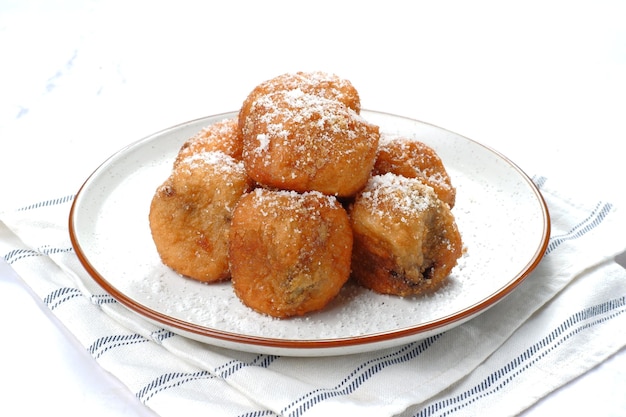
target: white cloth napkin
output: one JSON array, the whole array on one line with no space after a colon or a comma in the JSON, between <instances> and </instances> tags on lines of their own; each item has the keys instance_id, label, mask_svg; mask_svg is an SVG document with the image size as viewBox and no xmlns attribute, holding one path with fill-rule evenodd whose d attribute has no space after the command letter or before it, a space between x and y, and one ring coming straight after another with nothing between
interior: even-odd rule
<instances>
[{"instance_id":1,"label":"white cloth napkin","mask_svg":"<svg viewBox=\"0 0 626 417\"><path fill-rule=\"evenodd\" d=\"M395 348L363 354L325 358L298 358L246 353L214 347L184 338L154 325L123 307L91 280L78 261L70 244L67 228L69 208L74 197L70 194L50 201L37 202L12 212L0 213L0 254L74 335L100 365L121 380L146 405L162 416L313 416L352 412L362 416L516 415L541 398L596 365L626 345L626 271L613 261L615 255L626 249L626 215L608 202L596 200L578 200L560 192L561 187L544 178L535 178L551 210L552 234L546 255L533 273L512 294L480 316L443 334Z\"/></svg>"}]
</instances>

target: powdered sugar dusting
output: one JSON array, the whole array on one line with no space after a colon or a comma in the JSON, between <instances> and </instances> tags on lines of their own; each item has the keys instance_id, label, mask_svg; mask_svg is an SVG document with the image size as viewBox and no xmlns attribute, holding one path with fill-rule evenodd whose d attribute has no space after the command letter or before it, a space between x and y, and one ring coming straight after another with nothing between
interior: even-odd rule
<instances>
[{"instance_id":1,"label":"powdered sugar dusting","mask_svg":"<svg viewBox=\"0 0 626 417\"><path fill-rule=\"evenodd\" d=\"M379 142L379 146L382 147L395 142L400 139L412 140L416 140L418 139L403 137L405 136L400 136L396 134L392 134L385 132L381 132Z\"/></svg>"},{"instance_id":2,"label":"powdered sugar dusting","mask_svg":"<svg viewBox=\"0 0 626 417\"><path fill-rule=\"evenodd\" d=\"M357 90L353 87L350 81L333 74L320 71L307 72L286 73L261 83L252 94L258 93L261 95L272 92L298 90L310 94L341 102L358 113L360 110L360 101Z\"/></svg>"},{"instance_id":3,"label":"powdered sugar dusting","mask_svg":"<svg viewBox=\"0 0 626 417\"><path fill-rule=\"evenodd\" d=\"M285 215L285 213L290 213L296 215L301 215L305 217L316 216L320 215L319 209L323 207L334 208L339 207L336 198L316 191L312 191L301 193L289 190L270 190L262 188L257 188L250 192L254 194L254 206L262 215L266 217L270 215Z\"/></svg>"},{"instance_id":4,"label":"powdered sugar dusting","mask_svg":"<svg viewBox=\"0 0 626 417\"><path fill-rule=\"evenodd\" d=\"M389 207L392 207L394 213L402 213L409 217L413 217L433 206L436 199L432 188L425 185L416 180L396 175L391 173L373 176L369 181L359 197L361 201L371 207L374 213L380 217L383 218L389 215Z\"/></svg>"},{"instance_id":5,"label":"powdered sugar dusting","mask_svg":"<svg viewBox=\"0 0 626 417\"><path fill-rule=\"evenodd\" d=\"M180 149L175 164L186 157L195 153L219 150L237 159L241 158L242 144L238 134L238 122L236 118L229 119L225 119L211 125L204 127L185 142Z\"/></svg>"},{"instance_id":6,"label":"powdered sugar dusting","mask_svg":"<svg viewBox=\"0 0 626 417\"><path fill-rule=\"evenodd\" d=\"M203 152L195 153L183 159L180 163L178 169L185 170L189 173L194 170L201 169L207 166L212 166L218 173L227 173L235 171L240 172L244 172L245 170L243 162L239 161L220 151L210 151L208 152Z\"/></svg>"},{"instance_id":7,"label":"powdered sugar dusting","mask_svg":"<svg viewBox=\"0 0 626 417\"><path fill-rule=\"evenodd\" d=\"M391 172L396 174L413 178L418 178L434 189L439 198L453 207L456 191L441 159L435 150L423 142L411 137L385 134L381 134L378 150L378 158L375 165L375 173L380 174Z\"/></svg>"},{"instance_id":8,"label":"powdered sugar dusting","mask_svg":"<svg viewBox=\"0 0 626 417\"><path fill-rule=\"evenodd\" d=\"M355 112L346 107L344 111L338 111L338 103L320 96L305 93L299 88L287 91L269 94L260 97L252 104L251 113L256 112L260 114L259 121L264 124L268 135L273 137L284 138L288 137L290 132L285 127L286 122L293 125L305 123L311 123L323 132L328 127L331 132L338 133L346 126L345 118L350 117L359 117ZM330 139L330 136L324 136L319 139Z\"/></svg>"},{"instance_id":9,"label":"powdered sugar dusting","mask_svg":"<svg viewBox=\"0 0 626 417\"><path fill-rule=\"evenodd\" d=\"M267 186L301 191L312 190L343 196L352 195L363 186L375 161L379 134L378 127L367 122L354 111L339 101L306 92L298 88L259 95L249 106L249 111L242 121L243 152L242 157L251 178Z\"/></svg>"}]
</instances>

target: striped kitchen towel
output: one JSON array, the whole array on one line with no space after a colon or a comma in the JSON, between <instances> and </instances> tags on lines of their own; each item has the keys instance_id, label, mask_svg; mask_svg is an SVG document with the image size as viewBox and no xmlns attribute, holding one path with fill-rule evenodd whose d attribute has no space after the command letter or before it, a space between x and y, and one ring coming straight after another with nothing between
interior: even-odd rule
<instances>
[{"instance_id":1,"label":"striped kitchen towel","mask_svg":"<svg viewBox=\"0 0 626 417\"><path fill-rule=\"evenodd\" d=\"M626 249L626 240L616 232L626 230L626 216L616 207L602 200L578 201L544 178L535 178L552 214L552 233L546 255L532 274L508 297L478 317L458 327L420 341L380 351L338 357L301 358L249 353L214 347L183 337L150 323L123 307L91 280L78 261L68 238L67 221L72 195L35 203L19 210L0 214L0 253L100 365L121 380L141 402L161 416L317 416L348 412L363 416L448 416L481 415L505 416L518 414L552 391L581 375L626 345L626 271L613 261L614 256Z\"/></svg>"}]
</instances>

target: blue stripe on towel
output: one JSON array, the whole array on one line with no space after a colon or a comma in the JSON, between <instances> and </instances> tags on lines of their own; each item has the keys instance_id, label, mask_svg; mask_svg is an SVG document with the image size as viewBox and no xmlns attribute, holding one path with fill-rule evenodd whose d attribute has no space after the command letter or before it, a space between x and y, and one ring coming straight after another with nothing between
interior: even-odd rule
<instances>
[{"instance_id":1,"label":"blue stripe on towel","mask_svg":"<svg viewBox=\"0 0 626 417\"><path fill-rule=\"evenodd\" d=\"M66 253L74 251L72 247L64 247L60 248L52 247L46 245L37 250L33 249L15 249L10 251L4 255L4 260L10 265L11 265L20 260L33 257L44 256L60 253Z\"/></svg>"},{"instance_id":2,"label":"blue stripe on towel","mask_svg":"<svg viewBox=\"0 0 626 417\"><path fill-rule=\"evenodd\" d=\"M95 358L97 359L108 351L123 346L148 342L148 339L138 334L132 334L128 335L112 335L99 338L88 348L89 353Z\"/></svg>"},{"instance_id":3,"label":"blue stripe on towel","mask_svg":"<svg viewBox=\"0 0 626 417\"><path fill-rule=\"evenodd\" d=\"M62 304L68 301L77 297L82 297L83 295L79 289L71 287L63 287L55 290L48 294L43 300L50 310L54 310Z\"/></svg>"},{"instance_id":4,"label":"blue stripe on towel","mask_svg":"<svg viewBox=\"0 0 626 417\"><path fill-rule=\"evenodd\" d=\"M589 216L569 230L566 234L553 236L550 239L546 253L547 254L551 252L566 241L576 239L584 235L597 227L604 220L611 210L613 206L609 203L599 202L597 204Z\"/></svg>"},{"instance_id":5,"label":"blue stripe on towel","mask_svg":"<svg viewBox=\"0 0 626 417\"><path fill-rule=\"evenodd\" d=\"M42 256L42 254L34 250L30 249L14 249L5 254L4 257L5 262L11 265L18 261L22 259L33 257Z\"/></svg>"},{"instance_id":6,"label":"blue stripe on towel","mask_svg":"<svg viewBox=\"0 0 626 417\"><path fill-rule=\"evenodd\" d=\"M287 415L295 417L303 414L316 404L333 397L348 395L356 390L374 375L390 366L401 364L409 361L417 357L433 345L441 336L441 333L418 342L410 343L391 353L368 361L359 366L338 384L334 387L327 389L317 389L301 397L290 404L281 411L281 415Z\"/></svg>"},{"instance_id":7,"label":"blue stripe on towel","mask_svg":"<svg viewBox=\"0 0 626 417\"><path fill-rule=\"evenodd\" d=\"M117 302L117 300L107 293L103 294L95 294L91 295L90 299L92 303L97 305L112 304Z\"/></svg>"},{"instance_id":8,"label":"blue stripe on towel","mask_svg":"<svg viewBox=\"0 0 626 417\"><path fill-rule=\"evenodd\" d=\"M533 183L534 182L538 189L541 189L545 184L547 180L547 178L542 176L534 176L532 179Z\"/></svg>"},{"instance_id":9,"label":"blue stripe on towel","mask_svg":"<svg viewBox=\"0 0 626 417\"><path fill-rule=\"evenodd\" d=\"M52 206L62 204L73 201L75 197L74 195L70 195L58 198L39 202L17 209L17 211L27 211L44 207Z\"/></svg>"},{"instance_id":10,"label":"blue stripe on towel","mask_svg":"<svg viewBox=\"0 0 626 417\"><path fill-rule=\"evenodd\" d=\"M258 410L241 415L238 417L269 417L267 416L274 417L280 417L279 415L270 410Z\"/></svg>"},{"instance_id":11,"label":"blue stripe on towel","mask_svg":"<svg viewBox=\"0 0 626 417\"><path fill-rule=\"evenodd\" d=\"M572 315L542 339L531 346L504 366L492 373L481 382L463 393L436 402L419 411L414 417L446 416L456 411L464 408L497 392L509 383L524 373L541 360L549 355L565 342L576 335L597 325L613 319L626 312L626 297L621 297L598 305L583 309Z\"/></svg>"},{"instance_id":12,"label":"blue stripe on towel","mask_svg":"<svg viewBox=\"0 0 626 417\"><path fill-rule=\"evenodd\" d=\"M175 335L176 334L171 331L164 329L160 329L156 331L151 333L150 335L152 339L153 340L159 344L160 344L165 340L175 336Z\"/></svg>"},{"instance_id":13,"label":"blue stripe on towel","mask_svg":"<svg viewBox=\"0 0 626 417\"><path fill-rule=\"evenodd\" d=\"M215 373L224 379L228 378L230 376L235 373L239 370L247 367L254 366L265 368L269 367L272 362L278 358L278 356L272 355L257 355L252 361L248 362L241 361L237 360L230 361L220 366L215 369Z\"/></svg>"},{"instance_id":14,"label":"blue stripe on towel","mask_svg":"<svg viewBox=\"0 0 626 417\"><path fill-rule=\"evenodd\" d=\"M150 400L155 395L162 391L182 385L189 382L201 379L210 379L215 378L207 371L199 371L191 373L183 372L177 372L164 374L152 381L138 392L135 394L138 399L144 403Z\"/></svg>"},{"instance_id":15,"label":"blue stripe on towel","mask_svg":"<svg viewBox=\"0 0 626 417\"><path fill-rule=\"evenodd\" d=\"M141 401L145 402L158 393L171 388L177 387L185 383L194 381L200 379L212 378L217 377L205 371L197 373L190 373L176 372L163 374L151 382L135 394ZM267 368L279 356L259 354L251 361L247 362L236 360L229 361L214 370L221 379L225 379L242 369L252 366ZM156 334L162 334L162 340L175 335L171 332L163 329L151 335L155 337Z\"/></svg>"}]
</instances>

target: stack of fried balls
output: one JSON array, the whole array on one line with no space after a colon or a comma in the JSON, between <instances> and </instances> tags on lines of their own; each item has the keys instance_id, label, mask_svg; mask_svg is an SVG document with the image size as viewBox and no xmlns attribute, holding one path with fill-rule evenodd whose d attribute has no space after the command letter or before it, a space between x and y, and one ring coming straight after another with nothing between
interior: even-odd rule
<instances>
[{"instance_id":1,"label":"stack of fried balls","mask_svg":"<svg viewBox=\"0 0 626 417\"><path fill-rule=\"evenodd\" d=\"M247 306L259 313L278 318L301 316L323 309L335 298L349 279L378 293L410 297L434 291L444 283L462 253L462 241L452 212L455 202L456 191L440 158L432 148L412 138L387 135L360 115L361 106L358 92L348 80L323 72L299 72L281 75L257 85L244 101L237 117L220 121L204 128L183 144L173 164L171 174L156 190L150 206L149 223L156 249L163 263L182 276L207 283L231 280L235 294Z\"/></svg>"}]
</instances>

